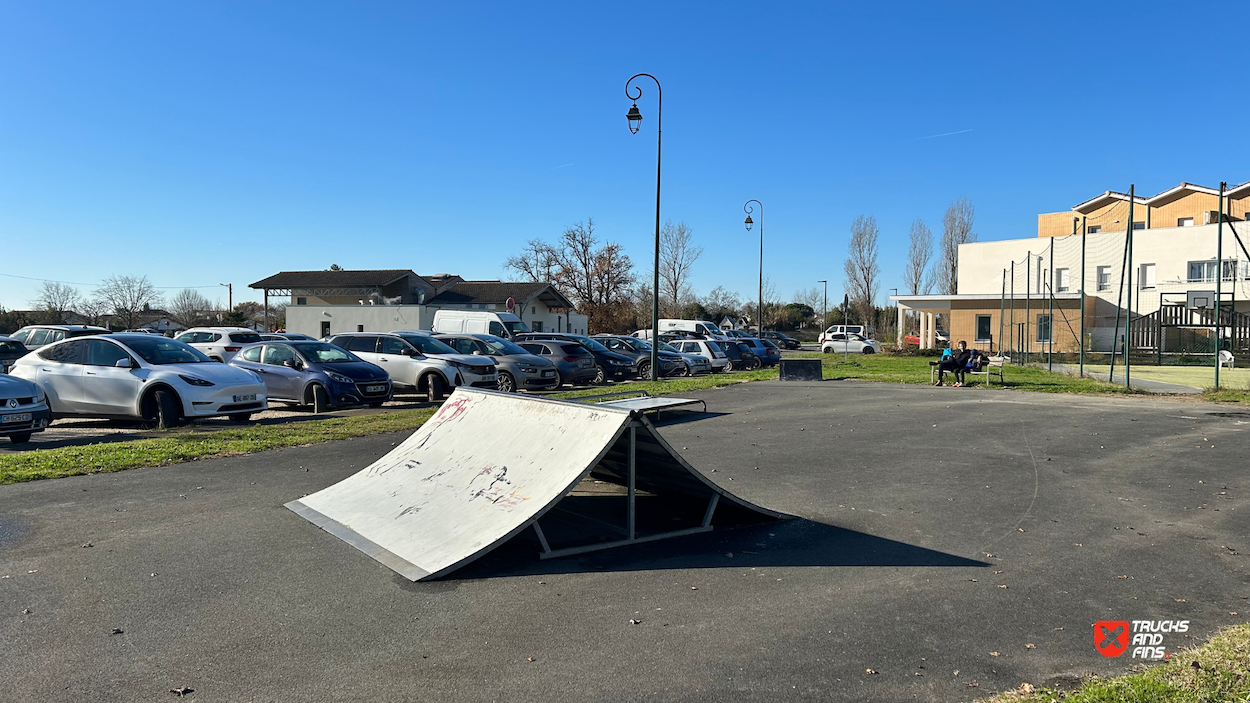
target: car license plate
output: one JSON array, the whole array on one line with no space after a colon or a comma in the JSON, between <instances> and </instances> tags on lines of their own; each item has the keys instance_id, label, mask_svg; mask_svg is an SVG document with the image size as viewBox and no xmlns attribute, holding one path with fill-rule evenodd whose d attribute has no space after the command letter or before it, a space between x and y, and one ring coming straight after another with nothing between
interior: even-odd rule
<instances>
[{"instance_id":1,"label":"car license plate","mask_svg":"<svg viewBox=\"0 0 1250 703\"><path fill-rule=\"evenodd\" d=\"M250 394L236 395L233 396L233 402L236 403L254 401L257 399L257 395L254 393Z\"/></svg>"},{"instance_id":2,"label":"car license plate","mask_svg":"<svg viewBox=\"0 0 1250 703\"><path fill-rule=\"evenodd\" d=\"M32 413L20 413L16 414L12 414L0 416L0 424L5 424L31 421L32 417Z\"/></svg>"},{"instance_id":3,"label":"car license plate","mask_svg":"<svg viewBox=\"0 0 1250 703\"><path fill-rule=\"evenodd\" d=\"M371 385L366 387L365 391L369 393L376 393L385 392L387 386L383 385Z\"/></svg>"},{"instance_id":4,"label":"car license plate","mask_svg":"<svg viewBox=\"0 0 1250 703\"><path fill-rule=\"evenodd\" d=\"M542 377L547 377L547 378L556 376L555 375L555 371L553 370L545 370L541 373Z\"/></svg>"}]
</instances>

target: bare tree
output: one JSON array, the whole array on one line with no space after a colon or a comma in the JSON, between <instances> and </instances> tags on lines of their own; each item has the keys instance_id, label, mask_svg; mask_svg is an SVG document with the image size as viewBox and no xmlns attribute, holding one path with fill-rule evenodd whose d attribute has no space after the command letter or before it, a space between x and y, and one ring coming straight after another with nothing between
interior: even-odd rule
<instances>
[{"instance_id":1,"label":"bare tree","mask_svg":"<svg viewBox=\"0 0 1250 703\"><path fill-rule=\"evenodd\" d=\"M156 289L145 276L111 276L103 282L96 291L96 295L112 313L118 316L126 328L133 328L137 316L149 307L159 306L161 298Z\"/></svg>"},{"instance_id":2,"label":"bare tree","mask_svg":"<svg viewBox=\"0 0 1250 703\"><path fill-rule=\"evenodd\" d=\"M795 292L792 302L799 303L811 307L813 310L820 311L824 302L824 290L820 287L813 286L813 287Z\"/></svg>"},{"instance_id":3,"label":"bare tree","mask_svg":"<svg viewBox=\"0 0 1250 703\"><path fill-rule=\"evenodd\" d=\"M725 317L736 317L741 311L742 303L737 293L726 290L722 285L713 289L700 301L711 319L717 323Z\"/></svg>"},{"instance_id":4,"label":"bare tree","mask_svg":"<svg viewBox=\"0 0 1250 703\"><path fill-rule=\"evenodd\" d=\"M555 280L558 267L554 248L540 239L535 238L528 241L522 252L507 259L504 264L505 268L518 275L521 280L534 282L541 281L546 282Z\"/></svg>"},{"instance_id":5,"label":"bare tree","mask_svg":"<svg viewBox=\"0 0 1250 703\"><path fill-rule=\"evenodd\" d=\"M866 325L875 325L875 299L879 286L879 267L877 262L879 229L873 216L860 216L852 223L848 254L844 267L847 283L847 292L853 305Z\"/></svg>"},{"instance_id":6,"label":"bare tree","mask_svg":"<svg viewBox=\"0 0 1250 703\"><path fill-rule=\"evenodd\" d=\"M701 255L703 250L693 244L693 230L682 221L675 225L668 220L660 232L660 261L659 266L660 280L661 312L668 317L679 317L681 309L695 298L689 283L692 267Z\"/></svg>"},{"instance_id":7,"label":"bare tree","mask_svg":"<svg viewBox=\"0 0 1250 703\"><path fill-rule=\"evenodd\" d=\"M78 290L70 285L57 282L46 281L41 284L36 298L31 301L32 306L45 310L60 313L73 310L81 297Z\"/></svg>"},{"instance_id":8,"label":"bare tree","mask_svg":"<svg viewBox=\"0 0 1250 703\"><path fill-rule=\"evenodd\" d=\"M972 230L974 218L974 208L965 195L948 206L943 218L943 232L941 240L938 265L935 273L939 290L944 294L954 295L958 293L958 250L960 245L976 241L976 235Z\"/></svg>"},{"instance_id":9,"label":"bare tree","mask_svg":"<svg viewBox=\"0 0 1250 703\"><path fill-rule=\"evenodd\" d=\"M911 225L909 250L903 276L905 289L912 295L927 294L931 292L934 283L932 275L928 274L929 264L933 256L933 240L931 231L920 219L916 219Z\"/></svg>"},{"instance_id":10,"label":"bare tree","mask_svg":"<svg viewBox=\"0 0 1250 703\"><path fill-rule=\"evenodd\" d=\"M216 304L194 289L187 288L182 290L170 301L168 311L172 320L186 328L195 327L204 314L215 309Z\"/></svg>"},{"instance_id":11,"label":"bare tree","mask_svg":"<svg viewBox=\"0 0 1250 703\"><path fill-rule=\"evenodd\" d=\"M84 324L92 325L96 325L100 323L102 316L109 312L109 304L96 295L95 297L84 297L78 302L76 311L84 318Z\"/></svg>"},{"instance_id":12,"label":"bare tree","mask_svg":"<svg viewBox=\"0 0 1250 703\"><path fill-rule=\"evenodd\" d=\"M557 244L549 245L532 239L523 253L508 260L505 266L535 280L549 279L574 301L578 311L588 316L591 332L616 331L632 317L629 290L634 281L632 263L619 244L609 243L601 245L594 233L593 219L566 228ZM548 262L534 256L551 257Z\"/></svg>"}]
</instances>

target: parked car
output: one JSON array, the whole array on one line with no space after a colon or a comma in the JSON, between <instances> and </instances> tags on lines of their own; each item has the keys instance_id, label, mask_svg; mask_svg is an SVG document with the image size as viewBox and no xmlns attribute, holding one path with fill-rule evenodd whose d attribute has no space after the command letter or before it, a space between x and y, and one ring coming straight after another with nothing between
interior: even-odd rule
<instances>
[{"instance_id":1,"label":"parked car","mask_svg":"<svg viewBox=\"0 0 1250 703\"><path fill-rule=\"evenodd\" d=\"M779 348L770 341L752 337L739 340L752 346L752 350L755 355L760 361L762 366L773 366L779 364L781 359L781 353Z\"/></svg>"},{"instance_id":2,"label":"parked car","mask_svg":"<svg viewBox=\"0 0 1250 703\"><path fill-rule=\"evenodd\" d=\"M837 333L831 335L821 344L822 353L853 353L872 354L881 352L881 346L877 341L866 338L858 334L843 334Z\"/></svg>"},{"instance_id":3,"label":"parked car","mask_svg":"<svg viewBox=\"0 0 1250 703\"><path fill-rule=\"evenodd\" d=\"M150 427L169 428L193 419L224 415L236 422L246 422L253 413L267 408L266 387L257 373L217 363L191 345L157 335L122 333L107 336L69 339L46 346L19 359L10 374L37 383L47 395L52 415L128 419L137 419Z\"/></svg>"},{"instance_id":4,"label":"parked car","mask_svg":"<svg viewBox=\"0 0 1250 703\"><path fill-rule=\"evenodd\" d=\"M503 313L481 310L453 309L440 309L435 312L431 330L436 333L452 333L487 334L501 338L510 339L516 335L531 332L530 328L515 314L504 312Z\"/></svg>"},{"instance_id":5,"label":"parked car","mask_svg":"<svg viewBox=\"0 0 1250 703\"><path fill-rule=\"evenodd\" d=\"M752 337L751 333L741 330L723 330L724 333L728 339L747 339Z\"/></svg>"},{"instance_id":6,"label":"parked car","mask_svg":"<svg viewBox=\"0 0 1250 703\"><path fill-rule=\"evenodd\" d=\"M601 373L592 352L580 344L572 341L546 339L518 340L518 345L528 353L550 361L555 365L557 372L557 388L567 384L579 385L594 382Z\"/></svg>"},{"instance_id":7,"label":"parked car","mask_svg":"<svg viewBox=\"0 0 1250 703\"><path fill-rule=\"evenodd\" d=\"M389 374L392 384L396 387L422 394L432 403L440 400L454 388L463 385L492 389L497 387L497 377L493 360L458 354L455 350L428 334L398 333L352 333L332 335L328 342L351 352L364 360L379 366Z\"/></svg>"},{"instance_id":8,"label":"parked car","mask_svg":"<svg viewBox=\"0 0 1250 703\"><path fill-rule=\"evenodd\" d=\"M21 328L12 334L11 338L20 342L29 350L34 350L44 345L54 343L65 339L90 335L109 334L110 330L105 327L77 325L29 325Z\"/></svg>"},{"instance_id":9,"label":"parked car","mask_svg":"<svg viewBox=\"0 0 1250 703\"><path fill-rule=\"evenodd\" d=\"M934 330L934 336L936 345L940 347L949 346L950 342L948 333L938 330ZM920 334L915 331L911 331L903 337L903 343L919 346L921 342Z\"/></svg>"},{"instance_id":10,"label":"parked car","mask_svg":"<svg viewBox=\"0 0 1250 703\"><path fill-rule=\"evenodd\" d=\"M0 373L8 373L9 368L20 358L29 352L22 342L10 337L0 336Z\"/></svg>"},{"instance_id":11,"label":"parked car","mask_svg":"<svg viewBox=\"0 0 1250 703\"><path fill-rule=\"evenodd\" d=\"M674 348L687 355L691 354L700 356L706 359L712 371L725 371L730 361L722 346L729 342L718 342L714 340L704 340L687 339L683 340L675 340L668 343Z\"/></svg>"},{"instance_id":12,"label":"parked car","mask_svg":"<svg viewBox=\"0 0 1250 703\"><path fill-rule=\"evenodd\" d=\"M28 380L14 376L0 375L0 436L6 436L14 444L21 444L29 441L34 433L43 431L52 420L45 392L36 384Z\"/></svg>"},{"instance_id":13,"label":"parked car","mask_svg":"<svg viewBox=\"0 0 1250 703\"><path fill-rule=\"evenodd\" d=\"M823 332L817 340L821 345L833 335L838 334L848 335L853 334L868 338L875 332L875 328L867 327L863 325L832 325Z\"/></svg>"},{"instance_id":14,"label":"parked car","mask_svg":"<svg viewBox=\"0 0 1250 703\"><path fill-rule=\"evenodd\" d=\"M786 349L795 350L800 348L800 341L780 332L772 331L766 331L761 334L763 339L771 341L781 348Z\"/></svg>"},{"instance_id":15,"label":"parked car","mask_svg":"<svg viewBox=\"0 0 1250 703\"><path fill-rule=\"evenodd\" d=\"M701 355L683 353L677 348L665 342L661 341L659 344L660 352L676 353L681 357L688 367L687 374L692 376L697 375L708 374L712 372L713 368L709 360Z\"/></svg>"},{"instance_id":16,"label":"parked car","mask_svg":"<svg viewBox=\"0 0 1250 703\"><path fill-rule=\"evenodd\" d=\"M650 378L651 348L649 343L639 338L610 335L594 335L594 339L611 351L631 358L638 364L640 378ZM678 354L661 350L658 356L660 364L660 375L665 377L688 375L690 371L689 366Z\"/></svg>"},{"instance_id":17,"label":"parked car","mask_svg":"<svg viewBox=\"0 0 1250 703\"><path fill-rule=\"evenodd\" d=\"M294 341L317 341L312 336L296 333L277 332L273 333L260 333L260 337L265 341L281 341L285 340Z\"/></svg>"},{"instance_id":18,"label":"parked car","mask_svg":"<svg viewBox=\"0 0 1250 703\"><path fill-rule=\"evenodd\" d=\"M722 330L713 322L704 320L660 319L658 323L660 332L684 332L698 334L710 339L723 340L728 338ZM649 330L641 330L647 333L644 338L650 338Z\"/></svg>"},{"instance_id":19,"label":"parked car","mask_svg":"<svg viewBox=\"0 0 1250 703\"><path fill-rule=\"evenodd\" d=\"M199 327L190 329L178 335L176 339L197 349L214 361L228 363L246 345L263 341L259 334L250 329L238 327Z\"/></svg>"},{"instance_id":20,"label":"parked car","mask_svg":"<svg viewBox=\"0 0 1250 703\"><path fill-rule=\"evenodd\" d=\"M155 329L147 328L133 328L131 329L123 330L127 333L153 334L157 335L161 335L163 333Z\"/></svg>"},{"instance_id":21,"label":"parked car","mask_svg":"<svg viewBox=\"0 0 1250 703\"><path fill-rule=\"evenodd\" d=\"M392 398L392 386L387 372L378 366L363 360L346 350L334 345L314 340L283 341L248 345L230 361L230 365L258 373L264 382L269 399L312 407L314 414L330 409L367 404L377 408Z\"/></svg>"},{"instance_id":22,"label":"parked car","mask_svg":"<svg viewBox=\"0 0 1250 703\"><path fill-rule=\"evenodd\" d=\"M604 383L609 380L620 380L642 376L640 365L633 357L613 352L597 341L588 336L564 333L530 333L516 336L517 342L541 339L554 339L574 342L582 345L594 356L598 373L594 383ZM649 376L650 360L645 363L647 371L645 375Z\"/></svg>"},{"instance_id":23,"label":"parked car","mask_svg":"<svg viewBox=\"0 0 1250 703\"><path fill-rule=\"evenodd\" d=\"M534 355L507 339L488 334L435 334L436 338L452 347L461 354L479 355L492 358L497 366L497 389L503 392L514 392L519 389L532 390L548 390L556 388L559 382L554 363L539 356Z\"/></svg>"},{"instance_id":24,"label":"parked car","mask_svg":"<svg viewBox=\"0 0 1250 703\"><path fill-rule=\"evenodd\" d=\"M729 362L722 371L751 370L762 367L762 361L755 355L752 345L742 340L737 340L721 343Z\"/></svg>"}]
</instances>

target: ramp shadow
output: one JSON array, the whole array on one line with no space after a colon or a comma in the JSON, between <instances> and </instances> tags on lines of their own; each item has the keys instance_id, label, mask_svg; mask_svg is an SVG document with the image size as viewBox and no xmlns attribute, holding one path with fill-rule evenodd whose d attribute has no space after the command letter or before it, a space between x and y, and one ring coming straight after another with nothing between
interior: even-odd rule
<instances>
[{"instance_id":1,"label":"ramp shadow","mask_svg":"<svg viewBox=\"0 0 1250 703\"><path fill-rule=\"evenodd\" d=\"M690 422L724 416L731 413L703 411L690 411L678 409L666 411L664 414L660 414L651 418L653 426L660 427L683 424Z\"/></svg>"},{"instance_id":2,"label":"ramp shadow","mask_svg":"<svg viewBox=\"0 0 1250 703\"><path fill-rule=\"evenodd\" d=\"M493 551L459 570L454 577L459 580L492 578L510 576L682 569L765 567L986 567L989 563L809 520L795 519L739 526L704 533L626 546L590 553L546 560L538 560L540 547L531 530L527 530Z\"/></svg>"}]
</instances>

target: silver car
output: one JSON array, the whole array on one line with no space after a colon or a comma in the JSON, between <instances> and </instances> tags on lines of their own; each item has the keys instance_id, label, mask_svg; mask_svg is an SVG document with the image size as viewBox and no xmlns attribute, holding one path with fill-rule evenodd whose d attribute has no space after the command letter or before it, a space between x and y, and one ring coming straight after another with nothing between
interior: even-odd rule
<instances>
[{"instance_id":1,"label":"silver car","mask_svg":"<svg viewBox=\"0 0 1250 703\"><path fill-rule=\"evenodd\" d=\"M450 333L434 335L436 338L463 354L487 356L494 359L498 367L498 390L505 392L514 392L518 390L550 390L558 387L559 381L555 365L547 360L532 354L514 343L499 337L487 334Z\"/></svg>"},{"instance_id":2,"label":"silver car","mask_svg":"<svg viewBox=\"0 0 1250 703\"><path fill-rule=\"evenodd\" d=\"M730 361L720 344L712 340L675 340L669 344L684 355L696 355L704 359L710 366L710 370L718 372L723 371Z\"/></svg>"}]
</instances>

